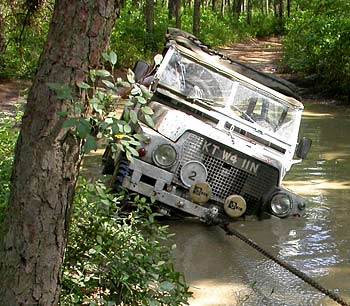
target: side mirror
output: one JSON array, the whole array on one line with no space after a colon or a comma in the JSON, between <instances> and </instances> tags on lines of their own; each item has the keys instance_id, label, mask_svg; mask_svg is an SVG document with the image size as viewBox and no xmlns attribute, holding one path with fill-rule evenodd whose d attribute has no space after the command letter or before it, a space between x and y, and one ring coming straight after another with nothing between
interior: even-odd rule
<instances>
[{"instance_id":1,"label":"side mirror","mask_svg":"<svg viewBox=\"0 0 350 306\"><path fill-rule=\"evenodd\" d=\"M311 139L304 137L300 140L300 141L296 149L296 156L299 158L304 159L306 158L309 151L311 147L312 141Z\"/></svg>"},{"instance_id":2,"label":"side mirror","mask_svg":"<svg viewBox=\"0 0 350 306\"><path fill-rule=\"evenodd\" d=\"M145 62L141 61L137 61L133 69L133 71L135 75L135 79L136 81L140 81L142 78L146 76L150 69L150 65Z\"/></svg>"}]
</instances>

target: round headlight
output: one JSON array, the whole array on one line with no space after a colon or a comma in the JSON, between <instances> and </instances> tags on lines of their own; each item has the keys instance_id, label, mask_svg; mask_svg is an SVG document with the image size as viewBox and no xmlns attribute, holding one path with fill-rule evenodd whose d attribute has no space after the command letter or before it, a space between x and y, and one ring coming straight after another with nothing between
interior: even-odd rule
<instances>
[{"instance_id":1,"label":"round headlight","mask_svg":"<svg viewBox=\"0 0 350 306\"><path fill-rule=\"evenodd\" d=\"M270 205L271 205L271 209L273 214L279 217L284 217L288 216L291 211L292 207L292 203L291 199L288 194L284 193L277 193L272 197Z\"/></svg>"},{"instance_id":2,"label":"round headlight","mask_svg":"<svg viewBox=\"0 0 350 306\"><path fill-rule=\"evenodd\" d=\"M168 144L160 144L153 152L153 160L155 164L163 168L168 168L172 166L176 161L177 157L177 153L174 147Z\"/></svg>"}]
</instances>

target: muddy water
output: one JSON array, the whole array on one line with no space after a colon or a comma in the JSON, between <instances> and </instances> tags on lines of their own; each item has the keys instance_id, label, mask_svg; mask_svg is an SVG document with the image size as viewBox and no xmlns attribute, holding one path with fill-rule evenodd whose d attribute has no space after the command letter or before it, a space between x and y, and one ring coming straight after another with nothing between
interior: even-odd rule
<instances>
[{"instance_id":1,"label":"muddy water","mask_svg":"<svg viewBox=\"0 0 350 306\"><path fill-rule=\"evenodd\" d=\"M350 134L350 109L316 103L307 103L301 133L313 140L313 147L307 159L301 164L295 166L285 179L285 185L302 195L309 201L305 219L274 220L254 221L235 224L235 228L255 241L277 257L288 262L316 280L325 287L337 293L350 303ZM227 236L220 229L189 221L170 222L170 230L176 234L174 241L178 247L175 253L177 269L185 273L187 281L191 284L194 295L190 305L221 305L246 305L250 306L275 305L295 306L308 305L339 305L334 302L293 275L264 257L236 238Z\"/></svg>"}]
</instances>

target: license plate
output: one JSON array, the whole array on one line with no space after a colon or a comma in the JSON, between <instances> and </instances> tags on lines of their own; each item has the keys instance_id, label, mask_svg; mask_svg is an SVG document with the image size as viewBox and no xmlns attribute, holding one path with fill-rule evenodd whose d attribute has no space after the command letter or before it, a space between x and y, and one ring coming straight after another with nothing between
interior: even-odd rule
<instances>
[{"instance_id":1,"label":"license plate","mask_svg":"<svg viewBox=\"0 0 350 306\"><path fill-rule=\"evenodd\" d=\"M226 163L256 176L259 168L260 164L248 158L243 158L236 154L238 153L231 152L225 149L223 149L217 145L211 142L204 140L203 144L201 148L204 153L214 157L225 162Z\"/></svg>"}]
</instances>

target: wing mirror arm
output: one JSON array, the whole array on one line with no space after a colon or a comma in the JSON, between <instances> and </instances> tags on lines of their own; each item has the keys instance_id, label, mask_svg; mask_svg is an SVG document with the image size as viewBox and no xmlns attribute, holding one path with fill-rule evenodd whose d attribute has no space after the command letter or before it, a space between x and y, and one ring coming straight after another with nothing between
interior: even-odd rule
<instances>
[{"instance_id":1,"label":"wing mirror arm","mask_svg":"<svg viewBox=\"0 0 350 306\"><path fill-rule=\"evenodd\" d=\"M296 156L301 159L305 159L307 156L310 150L312 144L312 140L308 138L304 137L302 137L302 138L299 142L296 149Z\"/></svg>"}]
</instances>

